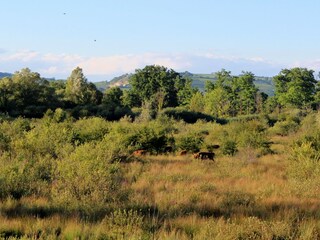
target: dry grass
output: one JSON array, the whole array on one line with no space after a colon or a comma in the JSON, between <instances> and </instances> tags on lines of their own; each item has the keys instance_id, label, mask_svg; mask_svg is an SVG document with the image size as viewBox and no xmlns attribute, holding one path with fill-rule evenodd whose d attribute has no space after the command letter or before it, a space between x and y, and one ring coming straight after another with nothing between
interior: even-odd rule
<instances>
[{"instance_id":1,"label":"dry grass","mask_svg":"<svg viewBox=\"0 0 320 240\"><path fill-rule=\"evenodd\" d=\"M116 216L108 213L105 218L94 221L88 221L77 216L65 215L52 207L49 199L24 198L18 201L6 200L0 204L0 231L3 237L11 236L15 238L22 237L33 239L39 238L46 239L75 239L79 238L94 239L226 239L320 239L320 199L317 194L318 189L315 185L307 190L299 186L288 177L288 145L294 140L294 135L283 137L275 136L271 139L273 143L271 147L275 154L269 154L258 158L254 149L242 148L234 157L226 157L218 153L215 162L195 160L191 155L182 156L170 155L146 156L140 161L123 164L124 184L130 191L130 198L126 209L137 209L131 215L126 212ZM47 213L39 217L36 213L41 210Z\"/></svg>"}]
</instances>

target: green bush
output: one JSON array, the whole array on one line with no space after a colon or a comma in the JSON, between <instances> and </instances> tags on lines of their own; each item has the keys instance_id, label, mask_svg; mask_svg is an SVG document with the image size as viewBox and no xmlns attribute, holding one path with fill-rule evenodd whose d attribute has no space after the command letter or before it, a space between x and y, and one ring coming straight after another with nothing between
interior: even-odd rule
<instances>
[{"instance_id":1,"label":"green bush","mask_svg":"<svg viewBox=\"0 0 320 240\"><path fill-rule=\"evenodd\" d=\"M291 120L288 120L284 121L276 122L274 126L270 129L271 133L282 136L286 136L297 131L299 127L299 124L295 121Z\"/></svg>"},{"instance_id":2,"label":"green bush","mask_svg":"<svg viewBox=\"0 0 320 240\"><path fill-rule=\"evenodd\" d=\"M34 159L37 155L44 156L49 155L54 158L58 158L67 152L67 154L70 153L70 147L72 151L72 149L74 144L76 140L75 133L73 129L72 122L68 122L56 123L53 122L48 125L43 121L37 121L34 126L32 130L26 132L19 138L15 139L12 143L12 152L16 155L25 160L30 159Z\"/></svg>"},{"instance_id":3,"label":"green bush","mask_svg":"<svg viewBox=\"0 0 320 240\"><path fill-rule=\"evenodd\" d=\"M316 131L313 135L302 136L302 137L294 142L291 148L290 155L291 163L289 167L289 173L292 178L299 180L311 180L316 181L315 180L320 174L320 131Z\"/></svg>"},{"instance_id":4,"label":"green bush","mask_svg":"<svg viewBox=\"0 0 320 240\"><path fill-rule=\"evenodd\" d=\"M234 154L238 151L237 147L237 143L235 141L231 140L226 140L222 143L221 150L222 154L231 156L236 155Z\"/></svg>"},{"instance_id":5,"label":"green bush","mask_svg":"<svg viewBox=\"0 0 320 240\"><path fill-rule=\"evenodd\" d=\"M191 134L193 133L186 135L179 138L178 141L178 147L182 150L186 150L189 152L195 152L193 153L200 151L202 145L204 140L202 135L196 134Z\"/></svg>"},{"instance_id":6,"label":"green bush","mask_svg":"<svg viewBox=\"0 0 320 240\"><path fill-rule=\"evenodd\" d=\"M22 161L22 162L17 159L7 159L3 156L0 160L0 198L4 198L11 197L15 199L19 199L24 196L29 196L33 195L39 197L43 196L48 197L49 195L49 191L52 178L53 160L49 157L43 157L32 160L26 161Z\"/></svg>"},{"instance_id":7,"label":"green bush","mask_svg":"<svg viewBox=\"0 0 320 240\"><path fill-rule=\"evenodd\" d=\"M164 114L175 119L176 120L182 120L187 123L195 123L199 120L204 120L208 122L210 121L214 121L218 123L224 124L227 122L223 119L214 118L213 116L198 112L189 111L185 109L179 108L167 108L163 110L163 114Z\"/></svg>"},{"instance_id":8,"label":"green bush","mask_svg":"<svg viewBox=\"0 0 320 240\"><path fill-rule=\"evenodd\" d=\"M118 163L113 163L113 159L115 155L114 149L103 144L87 143L77 147L73 153L69 157L58 162L57 167L54 172L54 177L55 181L52 188L52 195L54 202L67 209L78 209L87 212L97 211L106 207L108 203L120 202L127 198L121 187L122 174Z\"/></svg>"},{"instance_id":9,"label":"green bush","mask_svg":"<svg viewBox=\"0 0 320 240\"><path fill-rule=\"evenodd\" d=\"M109 132L109 123L105 120L101 118L97 117L93 117L85 119L81 119L75 122L73 126L73 129L79 142L82 143L93 141L97 141L102 140L105 135Z\"/></svg>"}]
</instances>

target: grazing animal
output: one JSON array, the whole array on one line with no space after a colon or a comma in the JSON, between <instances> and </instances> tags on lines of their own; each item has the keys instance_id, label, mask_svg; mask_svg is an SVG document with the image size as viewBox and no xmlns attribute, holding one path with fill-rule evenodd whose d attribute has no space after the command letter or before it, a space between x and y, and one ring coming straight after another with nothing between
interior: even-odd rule
<instances>
[{"instance_id":1,"label":"grazing animal","mask_svg":"<svg viewBox=\"0 0 320 240\"><path fill-rule=\"evenodd\" d=\"M210 146L214 149L216 149L220 148L220 146L215 144L215 145Z\"/></svg>"},{"instance_id":2,"label":"grazing animal","mask_svg":"<svg viewBox=\"0 0 320 240\"><path fill-rule=\"evenodd\" d=\"M134 151L132 155L135 156L143 156L147 154L147 151L145 150L138 150Z\"/></svg>"},{"instance_id":3,"label":"grazing animal","mask_svg":"<svg viewBox=\"0 0 320 240\"><path fill-rule=\"evenodd\" d=\"M199 152L197 153L196 153L193 155L195 159L199 159L204 160L208 159L214 161L214 156L216 155L212 152Z\"/></svg>"},{"instance_id":4,"label":"grazing animal","mask_svg":"<svg viewBox=\"0 0 320 240\"><path fill-rule=\"evenodd\" d=\"M170 153L173 152L173 147L171 146L166 146L164 149L165 154L166 153Z\"/></svg>"},{"instance_id":5,"label":"grazing animal","mask_svg":"<svg viewBox=\"0 0 320 240\"><path fill-rule=\"evenodd\" d=\"M179 155L181 156L185 156L187 154L187 150L183 150L181 151L180 151Z\"/></svg>"}]
</instances>

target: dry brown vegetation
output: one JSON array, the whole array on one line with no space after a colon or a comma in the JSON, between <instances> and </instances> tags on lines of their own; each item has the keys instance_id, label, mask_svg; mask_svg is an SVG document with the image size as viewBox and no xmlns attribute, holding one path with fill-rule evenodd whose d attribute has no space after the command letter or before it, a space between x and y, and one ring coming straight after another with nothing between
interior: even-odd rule
<instances>
[{"instance_id":1,"label":"dry brown vegetation","mask_svg":"<svg viewBox=\"0 0 320 240\"><path fill-rule=\"evenodd\" d=\"M169 134L175 138L177 143L187 136L204 136L200 148L206 151L206 145L219 144L222 148L215 150L216 156L215 161L203 161L193 158L192 154L180 156L178 145L175 153L131 157L126 162L110 163L100 166L91 165L87 160L92 158L95 162L113 148L119 147L116 142L104 149L105 144L121 135L105 136L103 140L97 135L95 144L89 141L74 148L57 153L60 163L56 166L58 170L55 174L64 174L60 179L56 177L44 187L39 185L38 190L15 199L12 195L3 196L0 205L0 236L5 239L11 238L34 239L260 239L320 239L320 169L316 145L318 140L316 133L319 129L319 113L293 113L299 117L299 128L288 131L267 125L264 118L248 121L232 122L225 125L202 122L190 125L179 122L159 120L146 124L154 128L174 128ZM61 187L69 188L68 182L72 179L66 176L75 170L78 172L78 181L84 181L92 188L78 187L86 197L81 196L77 206L66 200L65 196L77 201L72 191L62 192ZM129 123L124 121L117 123L105 123L96 119L95 124L99 124L99 128L106 126L107 132L128 133L129 129L141 127L144 123ZM82 170L88 171L92 168L95 172L111 166L114 170L107 173L85 172L108 180L102 181L95 178L82 179L86 175L81 175ZM236 141L237 151L230 155L224 148L225 140ZM92 126L84 131L92 137L96 129ZM95 188L95 183L97 188L110 184L110 188L99 191ZM84 161L74 168L71 161L80 161ZM289 113L283 121L291 121ZM103 194L110 194L105 200ZM4 154L0 164L4 164ZM96 152L89 154L91 148ZM111 188L114 183L117 189ZM98 141L104 141L100 146ZM147 134L153 135L144 129ZM77 122L78 127L82 122Z\"/></svg>"}]
</instances>

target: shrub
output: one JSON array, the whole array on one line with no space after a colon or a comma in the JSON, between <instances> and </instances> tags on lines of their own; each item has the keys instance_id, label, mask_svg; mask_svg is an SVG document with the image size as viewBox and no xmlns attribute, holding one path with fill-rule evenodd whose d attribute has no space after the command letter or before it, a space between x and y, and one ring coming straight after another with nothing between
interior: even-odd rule
<instances>
[{"instance_id":1,"label":"shrub","mask_svg":"<svg viewBox=\"0 0 320 240\"><path fill-rule=\"evenodd\" d=\"M43 157L27 161L22 162L17 159L10 160L3 157L0 160L0 198L4 198L11 197L15 199L19 199L24 196L34 195L38 197L44 196L48 197L48 190L51 183L52 177L53 161L48 157Z\"/></svg>"},{"instance_id":2,"label":"shrub","mask_svg":"<svg viewBox=\"0 0 320 240\"><path fill-rule=\"evenodd\" d=\"M320 158L320 131L317 132L310 136L304 136L299 139L293 143L290 153L290 158L292 162L289 167L289 172L290 176L296 179L300 180L304 180L316 178L320 175L320 164L319 166Z\"/></svg>"},{"instance_id":3,"label":"shrub","mask_svg":"<svg viewBox=\"0 0 320 240\"><path fill-rule=\"evenodd\" d=\"M86 119L81 119L75 122L73 126L74 131L77 137L77 139L80 143L84 143L86 142L102 140L105 135L109 132L109 123L105 120L101 118L97 117L94 117Z\"/></svg>"},{"instance_id":4,"label":"shrub","mask_svg":"<svg viewBox=\"0 0 320 240\"><path fill-rule=\"evenodd\" d=\"M232 140L226 140L222 143L221 150L222 154L227 155L233 156L238 150L237 148L237 144L236 141Z\"/></svg>"},{"instance_id":5,"label":"shrub","mask_svg":"<svg viewBox=\"0 0 320 240\"><path fill-rule=\"evenodd\" d=\"M282 136L286 136L297 131L299 126L300 125L296 122L292 120L285 120L287 121L282 121L275 123L275 125L270 129L271 133Z\"/></svg>"},{"instance_id":6,"label":"shrub","mask_svg":"<svg viewBox=\"0 0 320 240\"><path fill-rule=\"evenodd\" d=\"M200 151L202 145L204 140L202 136L201 135L193 134L188 134L188 135L180 137L180 139L178 139L178 147L183 150L186 150L190 152L196 152Z\"/></svg>"},{"instance_id":7,"label":"shrub","mask_svg":"<svg viewBox=\"0 0 320 240\"><path fill-rule=\"evenodd\" d=\"M104 218L101 224L102 225L107 226L110 230L108 234L111 238L112 239L130 238L136 235L141 235L143 230L142 231L144 217L143 217L141 213L135 210L124 210L118 209L113 212L109 215Z\"/></svg>"},{"instance_id":8,"label":"shrub","mask_svg":"<svg viewBox=\"0 0 320 240\"><path fill-rule=\"evenodd\" d=\"M72 124L67 122L57 123L52 122L49 125L44 122L37 122L32 130L24 133L24 135L12 142L12 146L14 154L25 160L32 159L37 155L44 156L49 155L55 158L60 157L63 151L68 150L70 145L74 144L75 138L75 134L72 128Z\"/></svg>"},{"instance_id":9,"label":"shrub","mask_svg":"<svg viewBox=\"0 0 320 240\"><path fill-rule=\"evenodd\" d=\"M134 150L143 149L149 152L150 153L159 153L163 151L169 140L165 133L161 132L156 132L153 128L147 127L142 127L142 128L135 130L133 133L129 133L128 136L124 136L125 138L124 142L127 147L129 147Z\"/></svg>"},{"instance_id":10,"label":"shrub","mask_svg":"<svg viewBox=\"0 0 320 240\"><path fill-rule=\"evenodd\" d=\"M125 196L122 191L121 184L122 174L118 163L112 163L115 155L114 149L105 147L105 144L101 144L96 145L92 143L86 143L76 148L76 149L69 157L58 162L56 170L54 172L55 181L52 190L52 195L54 202L67 209L78 209L90 213L93 211L105 208L108 203L117 202L121 202Z\"/></svg>"},{"instance_id":11,"label":"shrub","mask_svg":"<svg viewBox=\"0 0 320 240\"><path fill-rule=\"evenodd\" d=\"M212 121L223 124L227 122L223 119L214 118L213 116L205 114L198 112L189 111L181 108L167 108L163 110L163 114L164 114L175 119L176 120L182 120L186 122L187 123L195 123L199 120Z\"/></svg>"}]
</instances>

